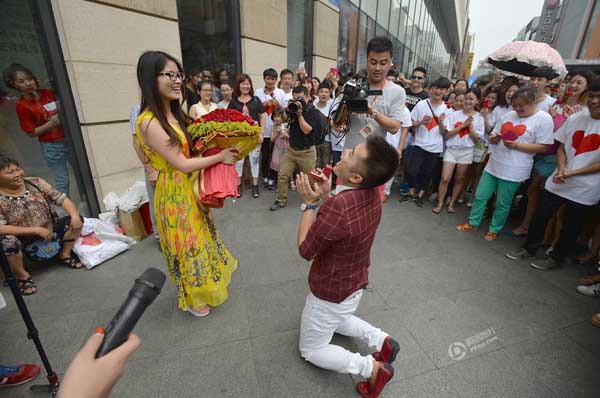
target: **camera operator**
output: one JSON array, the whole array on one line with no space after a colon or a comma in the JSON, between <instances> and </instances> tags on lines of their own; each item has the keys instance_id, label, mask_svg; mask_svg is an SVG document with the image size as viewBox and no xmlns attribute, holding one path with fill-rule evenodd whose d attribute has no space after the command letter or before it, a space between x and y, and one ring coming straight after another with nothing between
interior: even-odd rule
<instances>
[{"instance_id":1,"label":"camera operator","mask_svg":"<svg viewBox=\"0 0 600 398\"><path fill-rule=\"evenodd\" d=\"M289 128L290 132L289 145L281 161L278 177L277 192L277 198L274 204L270 208L271 211L276 211L287 206L287 197L290 180L296 168L307 175L316 167L316 157L315 138L321 134L322 125L320 112L309 102L310 99L308 91L305 87L299 86L292 89L292 99L286 110L288 115Z\"/></svg>"},{"instance_id":2,"label":"camera operator","mask_svg":"<svg viewBox=\"0 0 600 398\"><path fill-rule=\"evenodd\" d=\"M382 95L368 96L368 111L364 113L349 113L347 120L349 127L345 140L344 157L360 143L364 142L368 134L375 134L385 138L387 133L396 134L401 129L401 119L406 100L405 88L387 81L387 75L392 65L393 49L391 41L385 37L375 37L367 43L367 59L366 72L370 90L382 90ZM340 101L340 97L335 101Z\"/></svg>"}]
</instances>

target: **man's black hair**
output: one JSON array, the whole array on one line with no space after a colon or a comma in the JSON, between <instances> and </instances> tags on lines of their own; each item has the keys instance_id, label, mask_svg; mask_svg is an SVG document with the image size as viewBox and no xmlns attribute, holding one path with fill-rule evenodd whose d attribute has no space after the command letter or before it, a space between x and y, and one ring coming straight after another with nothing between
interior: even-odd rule
<instances>
[{"instance_id":1,"label":"man's black hair","mask_svg":"<svg viewBox=\"0 0 600 398\"><path fill-rule=\"evenodd\" d=\"M287 68L283 69L282 69L280 73L280 78L284 77L282 76L288 74L289 74L293 76L294 76L294 72L291 70Z\"/></svg>"},{"instance_id":2,"label":"man's black hair","mask_svg":"<svg viewBox=\"0 0 600 398\"><path fill-rule=\"evenodd\" d=\"M380 53L389 52L393 57L393 45L390 39L384 36L378 36L373 38L368 42L367 47L367 56L371 52Z\"/></svg>"},{"instance_id":3,"label":"man's black hair","mask_svg":"<svg viewBox=\"0 0 600 398\"><path fill-rule=\"evenodd\" d=\"M330 80L325 79L324 81L319 84L317 92L318 91L322 89L329 89L331 92L331 85L329 81Z\"/></svg>"},{"instance_id":4,"label":"man's black hair","mask_svg":"<svg viewBox=\"0 0 600 398\"><path fill-rule=\"evenodd\" d=\"M366 139L367 158L363 161L361 174L363 178L361 185L362 188L371 188L383 185L395 174L399 163L399 157L396 149L389 144L384 137L372 134Z\"/></svg>"},{"instance_id":5,"label":"man's black hair","mask_svg":"<svg viewBox=\"0 0 600 398\"><path fill-rule=\"evenodd\" d=\"M309 96L309 93L307 88L303 86L297 86L292 89L292 93L295 94L303 93L305 96Z\"/></svg>"},{"instance_id":6,"label":"man's black hair","mask_svg":"<svg viewBox=\"0 0 600 398\"><path fill-rule=\"evenodd\" d=\"M387 77L392 76L396 78L398 78L399 75L398 71L394 70L395 69L390 69L387 73Z\"/></svg>"},{"instance_id":7,"label":"man's black hair","mask_svg":"<svg viewBox=\"0 0 600 398\"><path fill-rule=\"evenodd\" d=\"M553 79L557 76L556 72L551 68L546 66L541 66L543 67L538 67L533 70L530 74L529 76L532 77L545 78L549 81Z\"/></svg>"},{"instance_id":8,"label":"man's black hair","mask_svg":"<svg viewBox=\"0 0 600 398\"><path fill-rule=\"evenodd\" d=\"M430 85L431 88L435 87L444 89L448 89L451 87L452 83L449 79L444 77L441 77L439 78L430 84Z\"/></svg>"},{"instance_id":9,"label":"man's black hair","mask_svg":"<svg viewBox=\"0 0 600 398\"><path fill-rule=\"evenodd\" d=\"M263 73L263 78L270 77L277 79L278 78L278 74L276 70L272 68L267 68L269 69L265 69Z\"/></svg>"},{"instance_id":10,"label":"man's black hair","mask_svg":"<svg viewBox=\"0 0 600 398\"><path fill-rule=\"evenodd\" d=\"M412 73L414 74L414 72L420 72L424 74L426 77L427 75L427 70L423 67L419 66L414 68Z\"/></svg>"}]
</instances>

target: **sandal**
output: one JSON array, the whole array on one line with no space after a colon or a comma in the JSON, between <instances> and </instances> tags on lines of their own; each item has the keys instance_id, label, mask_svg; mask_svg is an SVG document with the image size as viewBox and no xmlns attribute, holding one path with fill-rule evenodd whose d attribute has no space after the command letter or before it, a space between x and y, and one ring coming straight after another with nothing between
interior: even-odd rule
<instances>
[{"instance_id":1,"label":"sandal","mask_svg":"<svg viewBox=\"0 0 600 398\"><path fill-rule=\"evenodd\" d=\"M456 226L456 229L459 231L465 232L466 231L476 231L477 229L477 227L476 227L471 224L467 222L467 223L460 224Z\"/></svg>"},{"instance_id":2,"label":"sandal","mask_svg":"<svg viewBox=\"0 0 600 398\"><path fill-rule=\"evenodd\" d=\"M511 237L518 238L527 237L528 233L528 228L525 228L524 226L520 226L512 230L507 231L506 234L506 235ZM519 233L516 233L515 230L519 228L526 232Z\"/></svg>"},{"instance_id":3,"label":"sandal","mask_svg":"<svg viewBox=\"0 0 600 398\"><path fill-rule=\"evenodd\" d=\"M496 233L489 231L485 234L484 239L487 241L493 241L497 240L497 233Z\"/></svg>"},{"instance_id":4,"label":"sandal","mask_svg":"<svg viewBox=\"0 0 600 398\"><path fill-rule=\"evenodd\" d=\"M84 266L81 262L78 257L71 254L70 256L65 258L59 257L58 256L58 261L59 263L68 267L72 269L80 269L84 267Z\"/></svg>"},{"instance_id":5,"label":"sandal","mask_svg":"<svg viewBox=\"0 0 600 398\"><path fill-rule=\"evenodd\" d=\"M20 293L24 296L34 295L37 291L37 287L31 277L30 277L26 279L19 279L17 280Z\"/></svg>"},{"instance_id":6,"label":"sandal","mask_svg":"<svg viewBox=\"0 0 600 398\"><path fill-rule=\"evenodd\" d=\"M439 204L431 210L435 214L439 214L441 211L443 207L444 206Z\"/></svg>"},{"instance_id":7,"label":"sandal","mask_svg":"<svg viewBox=\"0 0 600 398\"><path fill-rule=\"evenodd\" d=\"M199 311L190 307L187 308L187 312L188 312L197 317L203 317L207 316L211 313L210 308L210 306L206 305L201 307L206 309L203 311Z\"/></svg>"},{"instance_id":8,"label":"sandal","mask_svg":"<svg viewBox=\"0 0 600 398\"><path fill-rule=\"evenodd\" d=\"M449 205L447 209L447 211L449 214L453 214L457 211L456 210L454 205Z\"/></svg>"},{"instance_id":9,"label":"sandal","mask_svg":"<svg viewBox=\"0 0 600 398\"><path fill-rule=\"evenodd\" d=\"M598 313L593 315L591 321L592 325L597 326L595 327L600 327L600 313Z\"/></svg>"}]
</instances>

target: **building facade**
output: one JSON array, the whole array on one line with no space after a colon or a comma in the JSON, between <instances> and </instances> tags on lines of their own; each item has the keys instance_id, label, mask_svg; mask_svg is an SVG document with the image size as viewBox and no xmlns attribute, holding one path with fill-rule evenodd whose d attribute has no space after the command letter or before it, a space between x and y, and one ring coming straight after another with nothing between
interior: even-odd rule
<instances>
[{"instance_id":1,"label":"building facade","mask_svg":"<svg viewBox=\"0 0 600 398\"><path fill-rule=\"evenodd\" d=\"M540 15L533 18L517 35L516 40L526 41L531 40L548 43L558 51L568 64L578 60L595 60L600 59L600 0L545 0Z\"/></svg>"},{"instance_id":2,"label":"building facade","mask_svg":"<svg viewBox=\"0 0 600 398\"><path fill-rule=\"evenodd\" d=\"M338 53L338 66L342 73L359 70L366 64L366 44L371 37L382 35L388 36L394 42L394 61L398 70L409 74L415 66L424 66L429 72L431 77L446 76L456 76L460 65L460 57L463 49L467 19L468 1L414 0L339 0L340 17Z\"/></svg>"},{"instance_id":3,"label":"building facade","mask_svg":"<svg viewBox=\"0 0 600 398\"><path fill-rule=\"evenodd\" d=\"M302 61L311 75L322 77L334 66L344 72L357 71L365 66L367 41L376 35L387 35L394 43L394 61L400 71L407 73L416 66L426 66L432 76L454 76L460 67L467 21L467 2L463 0L126 0L4 0L0 24L0 67L3 71L15 62L33 71L41 87L49 89L54 93L69 152L70 195L79 205L83 213L93 215L102 210L102 198L111 191L121 194L134 182L144 178L143 169L133 150L129 120L130 108L139 101L136 77L136 60L145 49L163 50L182 60L186 69L195 67L212 70L214 77L223 68L233 75L243 71L251 76L256 87L262 85L262 73L267 67L296 69ZM39 175L53 182L53 173L38 141L23 133L15 110L21 94L2 84L0 95L0 152L16 158L30 175Z\"/></svg>"}]
</instances>

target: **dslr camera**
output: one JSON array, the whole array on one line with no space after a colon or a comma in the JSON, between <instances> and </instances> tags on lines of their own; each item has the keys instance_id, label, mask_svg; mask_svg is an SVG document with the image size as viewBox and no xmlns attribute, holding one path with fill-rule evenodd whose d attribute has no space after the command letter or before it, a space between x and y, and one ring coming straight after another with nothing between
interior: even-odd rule
<instances>
[{"instance_id":1,"label":"dslr camera","mask_svg":"<svg viewBox=\"0 0 600 398\"><path fill-rule=\"evenodd\" d=\"M302 109L303 113L305 111L307 107L307 103L304 99L300 97L300 98L294 100L290 100L286 108L286 113L288 121L291 122L297 120L297 113L299 109Z\"/></svg>"}]
</instances>

